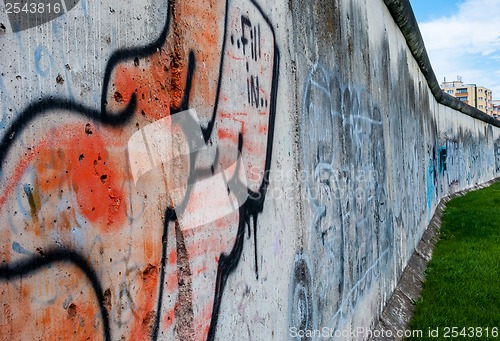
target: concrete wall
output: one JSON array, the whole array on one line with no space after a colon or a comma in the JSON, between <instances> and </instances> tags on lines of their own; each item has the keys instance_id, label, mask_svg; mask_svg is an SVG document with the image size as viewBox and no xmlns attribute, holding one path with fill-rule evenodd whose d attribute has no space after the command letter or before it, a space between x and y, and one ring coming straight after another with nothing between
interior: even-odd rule
<instances>
[{"instance_id":1,"label":"concrete wall","mask_svg":"<svg viewBox=\"0 0 500 341\"><path fill-rule=\"evenodd\" d=\"M0 334L2 340L34 339L181 340L215 339L282 340L317 329L332 334L362 327L364 332L374 325L441 197L491 179L500 173L500 129L437 102L427 77L383 0L279 1L272 3L251 0L118 2L81 0L64 15L22 31L0 10L0 98L0 223Z\"/></svg>"},{"instance_id":2,"label":"concrete wall","mask_svg":"<svg viewBox=\"0 0 500 341\"><path fill-rule=\"evenodd\" d=\"M300 103L299 112L301 131L299 165L305 174L305 195L303 240L297 251L296 268L307 267L307 274L297 285L303 285L305 294L311 304L308 314L299 318L304 325L333 327L343 331L360 326L370 326L383 307L429 221L440 198L450 193L496 177L495 142L499 137L499 129L437 103L401 32L383 3L376 1L348 1L338 2L314 1L295 4L295 27L300 27L293 46L306 46L295 50L296 63L305 67L298 68L297 80Z\"/></svg>"}]
</instances>

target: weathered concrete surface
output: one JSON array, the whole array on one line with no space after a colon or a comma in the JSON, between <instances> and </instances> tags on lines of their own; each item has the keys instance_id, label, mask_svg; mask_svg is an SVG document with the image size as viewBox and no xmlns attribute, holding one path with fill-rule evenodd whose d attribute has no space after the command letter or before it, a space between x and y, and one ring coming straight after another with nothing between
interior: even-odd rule
<instances>
[{"instance_id":1,"label":"weathered concrete surface","mask_svg":"<svg viewBox=\"0 0 500 341\"><path fill-rule=\"evenodd\" d=\"M33 339L182 339L234 339L281 340L318 331L329 334L360 329L365 332L347 338L363 339L377 321L442 197L494 178L500 171L498 128L439 103L433 95L428 79L383 0L281 1L270 3L249 0L117 2L80 0L66 15L14 34L4 11L0 11L0 154L1 173L0 220L0 333L2 340ZM427 246L419 251L428 258Z\"/></svg>"},{"instance_id":2,"label":"weathered concrete surface","mask_svg":"<svg viewBox=\"0 0 500 341\"><path fill-rule=\"evenodd\" d=\"M388 8L377 2L345 1L335 2L297 2L293 11L298 31L293 45L307 47L295 50L297 65L308 66L297 69L297 80L303 80L303 87L298 90L301 101L301 168L306 174L306 195L310 203L303 208L306 227L302 233L304 242L296 251L310 263L311 283L309 287L312 314L307 316L312 326L326 326L344 330L372 327L394 288L427 226L440 199L448 194L491 179L497 175L495 145L498 138L498 129L440 104L435 99L420 66L414 58L402 33L392 18ZM428 251L423 245L419 255L412 260L412 267L424 269ZM410 303L410 297L397 291L394 297L402 303ZM394 328L396 317L401 316L402 311L386 318L385 322ZM361 333L351 337L361 339L367 336L366 329L360 329Z\"/></svg>"}]
</instances>

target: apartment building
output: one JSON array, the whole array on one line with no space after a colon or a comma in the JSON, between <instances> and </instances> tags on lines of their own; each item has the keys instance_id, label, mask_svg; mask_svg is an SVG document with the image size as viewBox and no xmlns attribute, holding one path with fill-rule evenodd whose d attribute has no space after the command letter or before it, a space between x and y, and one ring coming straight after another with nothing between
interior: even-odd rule
<instances>
[{"instance_id":1,"label":"apartment building","mask_svg":"<svg viewBox=\"0 0 500 341\"><path fill-rule=\"evenodd\" d=\"M496 118L500 118L500 100L493 100L492 103L492 116Z\"/></svg>"},{"instance_id":2,"label":"apartment building","mask_svg":"<svg viewBox=\"0 0 500 341\"><path fill-rule=\"evenodd\" d=\"M494 110L492 100L492 91L489 89L479 85L475 84L465 84L460 80L448 82L445 81L441 83L441 89L445 92L470 105L484 112L489 115L493 116Z\"/></svg>"}]
</instances>

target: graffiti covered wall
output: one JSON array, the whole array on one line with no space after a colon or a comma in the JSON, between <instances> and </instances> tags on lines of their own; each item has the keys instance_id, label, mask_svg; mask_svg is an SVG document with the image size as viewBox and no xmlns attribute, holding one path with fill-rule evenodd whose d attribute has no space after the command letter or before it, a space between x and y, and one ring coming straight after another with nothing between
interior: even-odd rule
<instances>
[{"instance_id":1,"label":"graffiti covered wall","mask_svg":"<svg viewBox=\"0 0 500 341\"><path fill-rule=\"evenodd\" d=\"M500 137L498 128L437 103L404 38L383 2L341 1L297 2L294 13L297 26L305 28L297 34L295 46L306 46L295 50L298 67L300 102L300 166L304 174L304 243L297 248L297 256L292 270L290 327L299 326L306 330L320 330L324 327L332 328L323 335L338 336L343 331L354 331L348 339L363 339L369 336L368 331L376 321L429 222L439 199L451 193L497 177L495 142Z\"/></svg>"},{"instance_id":2,"label":"graffiti covered wall","mask_svg":"<svg viewBox=\"0 0 500 341\"><path fill-rule=\"evenodd\" d=\"M262 211L267 189L275 122L279 56L273 27L266 13L254 1L198 2L169 1L131 6L80 1L64 15L40 25L19 30L22 20L8 16L13 33L2 35L2 137L1 146L2 194L0 198L2 245L0 274L2 281L2 339L165 339L214 339L221 310L221 302L228 278L239 264L244 243L256 243L258 216ZM254 279L259 277L258 249L255 245Z\"/></svg>"},{"instance_id":3,"label":"graffiti covered wall","mask_svg":"<svg viewBox=\"0 0 500 341\"><path fill-rule=\"evenodd\" d=\"M36 22L9 1L1 2L0 23L0 339L5 340L37 339L116 340L295 339L312 339L302 332L327 328L331 331L373 326L441 197L495 177L500 172L499 129L437 103L383 1L334 0L265 3L259 0L114 2L76 1L48 1Z\"/></svg>"}]
</instances>

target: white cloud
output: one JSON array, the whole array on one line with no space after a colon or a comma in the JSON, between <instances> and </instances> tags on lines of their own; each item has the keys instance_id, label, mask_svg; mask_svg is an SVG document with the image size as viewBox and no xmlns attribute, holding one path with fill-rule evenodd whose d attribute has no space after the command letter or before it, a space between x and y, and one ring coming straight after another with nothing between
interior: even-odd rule
<instances>
[{"instance_id":1,"label":"white cloud","mask_svg":"<svg viewBox=\"0 0 500 341\"><path fill-rule=\"evenodd\" d=\"M500 0L466 0L460 3L457 14L447 17L442 17L431 21L419 23L420 28L435 74L441 82L445 76L449 80L455 80L457 75L462 75L465 83L477 83L493 90L493 96L500 98L500 82L496 73L500 68L498 61L500 53Z\"/></svg>"}]
</instances>

